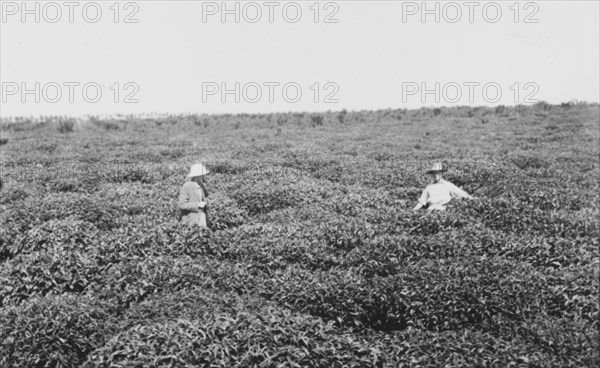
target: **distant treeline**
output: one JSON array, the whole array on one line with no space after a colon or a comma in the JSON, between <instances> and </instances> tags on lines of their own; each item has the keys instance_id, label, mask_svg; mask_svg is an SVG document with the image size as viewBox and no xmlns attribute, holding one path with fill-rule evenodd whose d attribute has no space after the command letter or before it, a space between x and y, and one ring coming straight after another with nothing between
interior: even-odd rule
<instances>
[{"instance_id":1,"label":"distant treeline","mask_svg":"<svg viewBox=\"0 0 600 368\"><path fill-rule=\"evenodd\" d=\"M552 104L542 101L532 105L527 105L505 106L506 105L473 107L467 106L439 107L424 107L417 109L391 109L349 111L345 109L338 111L316 112L211 114L164 114L116 115L76 117L66 116L12 117L0 118L0 129L12 131L28 131L50 125L55 126L62 133L73 132L77 127L86 126L93 126L107 130L122 130L132 123L151 123L159 126L163 125L190 124L206 128L212 125L232 124L235 129L239 128L242 124L255 123L264 123L280 126L291 124L314 127L335 124L378 123L383 121L409 119L416 120L435 118L469 118L480 119L484 124L498 118L512 121L534 115L538 117L543 117L553 112L562 111L566 109L583 109L598 108L600 104L575 101L558 104Z\"/></svg>"}]
</instances>

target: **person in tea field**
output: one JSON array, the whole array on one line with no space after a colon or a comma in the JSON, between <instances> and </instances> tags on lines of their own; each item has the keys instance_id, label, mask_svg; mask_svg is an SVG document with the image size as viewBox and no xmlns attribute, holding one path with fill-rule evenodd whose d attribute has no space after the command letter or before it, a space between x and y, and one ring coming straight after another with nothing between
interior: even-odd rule
<instances>
[{"instance_id":1,"label":"person in tea field","mask_svg":"<svg viewBox=\"0 0 600 368\"><path fill-rule=\"evenodd\" d=\"M413 209L415 211L425 207L430 211L435 210L445 210L447 206L453 198L463 198L472 199L473 197L452 183L447 181L442 178L442 173L448 170L443 168L441 163L435 163L431 169L426 172L431 178L431 182L424 190L416 205Z\"/></svg>"},{"instance_id":2,"label":"person in tea field","mask_svg":"<svg viewBox=\"0 0 600 368\"><path fill-rule=\"evenodd\" d=\"M179 221L185 224L198 226L202 228L207 228L209 223L206 200L209 195L203 182L203 176L209 173L205 166L200 163L191 166L187 179L181 188L178 202L179 216Z\"/></svg>"}]
</instances>

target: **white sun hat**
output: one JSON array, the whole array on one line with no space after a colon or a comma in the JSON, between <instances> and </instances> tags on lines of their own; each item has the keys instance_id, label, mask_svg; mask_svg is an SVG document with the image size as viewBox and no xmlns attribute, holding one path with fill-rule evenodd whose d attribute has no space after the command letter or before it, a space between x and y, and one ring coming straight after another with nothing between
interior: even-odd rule
<instances>
[{"instance_id":1,"label":"white sun hat","mask_svg":"<svg viewBox=\"0 0 600 368\"><path fill-rule=\"evenodd\" d=\"M202 176L205 175L209 173L209 171L203 164L199 163L191 166L189 174L188 173L187 177L190 178L198 176Z\"/></svg>"},{"instance_id":2,"label":"white sun hat","mask_svg":"<svg viewBox=\"0 0 600 368\"><path fill-rule=\"evenodd\" d=\"M447 171L447 169L443 168L442 164L441 162L437 162L433 164L433 165L430 169L426 171L426 174L432 174L439 173Z\"/></svg>"}]
</instances>

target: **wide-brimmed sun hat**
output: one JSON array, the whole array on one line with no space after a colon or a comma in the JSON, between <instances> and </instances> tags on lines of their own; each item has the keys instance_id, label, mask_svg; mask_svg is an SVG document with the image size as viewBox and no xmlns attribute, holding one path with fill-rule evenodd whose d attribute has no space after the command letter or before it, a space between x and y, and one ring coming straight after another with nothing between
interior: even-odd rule
<instances>
[{"instance_id":1,"label":"wide-brimmed sun hat","mask_svg":"<svg viewBox=\"0 0 600 368\"><path fill-rule=\"evenodd\" d=\"M441 162L437 162L433 164L432 168L426 171L426 174L432 174L439 173L447 171L448 170L444 168Z\"/></svg>"},{"instance_id":2,"label":"wide-brimmed sun hat","mask_svg":"<svg viewBox=\"0 0 600 368\"><path fill-rule=\"evenodd\" d=\"M203 164L199 163L191 166L189 174L186 177L191 178L205 175L209 173L209 171Z\"/></svg>"}]
</instances>

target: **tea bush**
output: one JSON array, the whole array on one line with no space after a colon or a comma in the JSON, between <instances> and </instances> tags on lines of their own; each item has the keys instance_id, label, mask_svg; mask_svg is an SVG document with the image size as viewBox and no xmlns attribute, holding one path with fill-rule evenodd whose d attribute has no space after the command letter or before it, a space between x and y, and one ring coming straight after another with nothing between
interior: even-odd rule
<instances>
[{"instance_id":1,"label":"tea bush","mask_svg":"<svg viewBox=\"0 0 600 368\"><path fill-rule=\"evenodd\" d=\"M598 342L599 239L598 180L599 106L581 104L561 106L460 108L283 114L271 115L170 116L82 125L66 136L57 131L55 122L13 121L1 126L12 135L0 148L7 161L0 201L0 367L163 367L212 366L235 367L594 367L600 365ZM207 178L210 229L199 229L178 223L177 198L189 166L200 158L212 172ZM421 173L433 161L445 161L450 170L444 176L478 198L453 201L445 212L411 211L427 182ZM13 167L33 172L37 177L15 177ZM117 124L118 132L110 133L108 123Z\"/></svg>"},{"instance_id":2,"label":"tea bush","mask_svg":"<svg viewBox=\"0 0 600 368\"><path fill-rule=\"evenodd\" d=\"M20 307L9 306L3 308L0 314L0 349L3 353L0 357L0 365L4 367L37 367L80 366L86 359L89 353L104 344L106 337L116 332L110 321L112 315L111 306L94 299L66 294L32 299Z\"/></svg>"}]
</instances>

